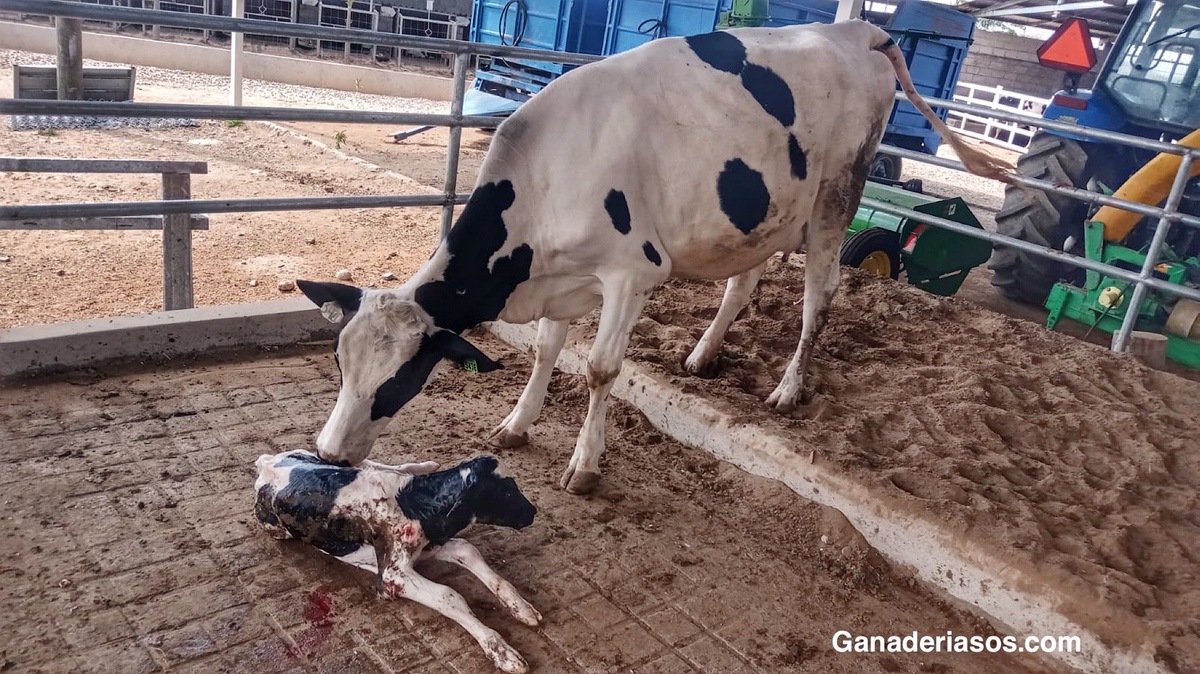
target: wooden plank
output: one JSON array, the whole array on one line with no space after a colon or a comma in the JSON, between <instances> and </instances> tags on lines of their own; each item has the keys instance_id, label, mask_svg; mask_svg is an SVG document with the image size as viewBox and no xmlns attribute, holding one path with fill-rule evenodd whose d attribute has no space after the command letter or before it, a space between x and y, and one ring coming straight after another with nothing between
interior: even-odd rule
<instances>
[{"instance_id":1,"label":"wooden plank","mask_svg":"<svg viewBox=\"0 0 1200 674\"><path fill-rule=\"evenodd\" d=\"M136 69L131 66L96 66L92 67L83 67L83 77L115 77L126 76ZM24 65L18 64L14 66L15 76L32 75L49 75L56 78L57 72L56 66L40 65Z\"/></svg>"},{"instance_id":2,"label":"wooden plank","mask_svg":"<svg viewBox=\"0 0 1200 674\"><path fill-rule=\"evenodd\" d=\"M67 230L157 230L163 229L163 216L113 216L111 217L81 218L54 218L20 221L0 221L0 230L46 231ZM190 214L190 230L209 230L209 217L203 214Z\"/></svg>"},{"instance_id":3,"label":"wooden plank","mask_svg":"<svg viewBox=\"0 0 1200 674\"><path fill-rule=\"evenodd\" d=\"M163 262L164 284L164 310L169 311L183 309L189 309L194 307L192 237L188 214L168 214L163 216ZM190 175L166 173L162 175L164 200L185 200L191 197Z\"/></svg>"},{"instance_id":4,"label":"wooden plank","mask_svg":"<svg viewBox=\"0 0 1200 674\"><path fill-rule=\"evenodd\" d=\"M207 174L207 162L134 160L89 159L29 158L25 157L0 157L0 171L17 172L88 173L161 173L184 174Z\"/></svg>"},{"instance_id":5,"label":"wooden plank","mask_svg":"<svg viewBox=\"0 0 1200 674\"><path fill-rule=\"evenodd\" d=\"M130 78L92 77L83 79L83 89L111 89L124 94L128 92ZM21 76L20 81L21 92L30 89L41 89L56 86L56 78Z\"/></svg>"}]
</instances>

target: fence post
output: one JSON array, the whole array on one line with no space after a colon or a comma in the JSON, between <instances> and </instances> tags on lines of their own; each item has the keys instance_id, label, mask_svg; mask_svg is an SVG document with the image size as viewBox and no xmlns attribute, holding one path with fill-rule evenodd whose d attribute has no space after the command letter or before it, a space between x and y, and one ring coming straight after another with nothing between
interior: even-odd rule
<instances>
[{"instance_id":1,"label":"fence post","mask_svg":"<svg viewBox=\"0 0 1200 674\"><path fill-rule=\"evenodd\" d=\"M79 19L56 17L57 57L57 95L59 100L78 100L82 98L83 90L82 21Z\"/></svg>"},{"instance_id":2,"label":"fence post","mask_svg":"<svg viewBox=\"0 0 1200 674\"><path fill-rule=\"evenodd\" d=\"M242 106L244 34L240 32L231 33L230 48L231 59L230 66L231 84L230 82L231 106ZM244 18L245 0L232 0L231 13L232 18Z\"/></svg>"},{"instance_id":3,"label":"fence post","mask_svg":"<svg viewBox=\"0 0 1200 674\"><path fill-rule=\"evenodd\" d=\"M457 177L462 130L461 124L449 127L449 137L444 192L447 202L443 207L441 219L440 237L443 241L448 236L453 218L454 210L454 200L457 188ZM453 93L451 105L451 115L456 122L461 122L465 90L467 67L471 58L466 54L456 54L454 64Z\"/></svg>"},{"instance_id":4,"label":"fence post","mask_svg":"<svg viewBox=\"0 0 1200 674\"><path fill-rule=\"evenodd\" d=\"M194 307L191 226L191 216L188 212L180 214L167 214L163 216L163 250L164 310L188 309ZM190 175L186 173L163 173L163 200L191 199Z\"/></svg>"}]
</instances>

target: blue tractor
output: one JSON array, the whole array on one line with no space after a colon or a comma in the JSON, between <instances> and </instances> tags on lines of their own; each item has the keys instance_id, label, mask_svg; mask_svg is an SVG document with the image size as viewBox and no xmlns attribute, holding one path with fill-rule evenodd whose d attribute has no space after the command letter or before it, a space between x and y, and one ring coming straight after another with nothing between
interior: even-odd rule
<instances>
[{"instance_id":1,"label":"blue tractor","mask_svg":"<svg viewBox=\"0 0 1200 674\"><path fill-rule=\"evenodd\" d=\"M1111 48L1091 90L1077 88L1078 72L1090 68L1090 63L1059 63L1058 67L1071 73L1044 113L1044 118L1155 139L1193 143L1188 137L1200 127L1200 0L1139 0ZM1088 204L1062 196L1010 186L995 221L1001 234L1140 270L1138 255L1148 247L1156 221L1132 219L1117 227L1111 221L1093 232L1097 219ZM1010 299L1050 307L1052 323L1066 306L1066 315L1105 330L1106 319L1119 319L1125 311L1119 302L1122 284L1109 285L1088 276L1081 270L1018 250L997 245L992 256L993 284ZM1109 194L1129 183L1146 182L1155 152L1048 129L1036 132L1017 165L1022 175ZM1180 265L1179 281L1200 288L1200 232L1191 227L1174 227L1167 242L1164 263ZM1066 294L1086 291L1108 291L1099 304L1082 307L1062 303ZM1160 307L1153 302L1137 310L1159 314L1157 319L1147 316L1149 326L1164 325L1176 302L1161 297ZM1200 214L1200 183L1192 179L1181 203L1182 212ZM1161 182L1170 171L1158 172L1156 191L1141 184L1141 193L1165 196ZM1064 36L1062 27L1042 49ZM1154 205L1161 197L1144 200Z\"/></svg>"}]
</instances>

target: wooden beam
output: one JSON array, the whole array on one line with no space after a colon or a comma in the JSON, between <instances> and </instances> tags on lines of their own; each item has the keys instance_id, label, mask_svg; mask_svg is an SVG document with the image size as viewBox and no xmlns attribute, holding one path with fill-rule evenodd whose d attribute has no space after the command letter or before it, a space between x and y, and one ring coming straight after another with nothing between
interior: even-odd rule
<instances>
[{"instance_id":1,"label":"wooden beam","mask_svg":"<svg viewBox=\"0 0 1200 674\"><path fill-rule=\"evenodd\" d=\"M87 173L162 173L185 174L207 174L207 162L133 160L36 158L18 157L0 157L0 171L16 172Z\"/></svg>"}]
</instances>

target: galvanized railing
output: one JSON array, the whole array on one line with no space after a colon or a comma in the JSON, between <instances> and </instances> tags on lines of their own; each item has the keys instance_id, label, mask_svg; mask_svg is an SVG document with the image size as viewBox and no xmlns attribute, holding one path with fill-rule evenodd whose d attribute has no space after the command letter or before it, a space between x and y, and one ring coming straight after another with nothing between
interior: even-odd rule
<instances>
[{"instance_id":1,"label":"galvanized railing","mask_svg":"<svg viewBox=\"0 0 1200 674\"><path fill-rule=\"evenodd\" d=\"M0 10L75 18L347 42L355 42L447 53L455 55L451 114L445 115L231 106L19 100L0 99L0 114L67 115L100 115L130 117L170 117L288 121L337 121L345 123L390 123L450 127L444 194L425 196L366 196L57 204L0 205L0 220L119 215L148 215L191 212L207 213L442 205L441 232L444 238L452 222L454 205L464 203L469 195L455 192L462 127L494 128L500 121L490 117L463 117L462 110L469 56L476 55L522 58L569 64L587 64L601 59L595 56L347 29L215 16L201 16L151 10L91 5L61 0L0 0ZM882 211L1132 282L1136 286L1122 326L1111 343L1114 351L1124 351L1136 321L1139 306L1148 288L1200 301L1200 290L1152 278L1167 234L1175 222L1200 228L1200 218L1183 214L1178 209L1191 166L1200 156L1200 150L1138 137L938 99L926 99L933 106L1140 148L1184 156L1164 208L1136 203L1074 187L1018 176L1017 184L1092 203L1113 206L1159 220L1142 269L1138 273L1035 244L867 198L862 203ZM962 169L959 163L883 144L880 152L945 167Z\"/></svg>"}]
</instances>

